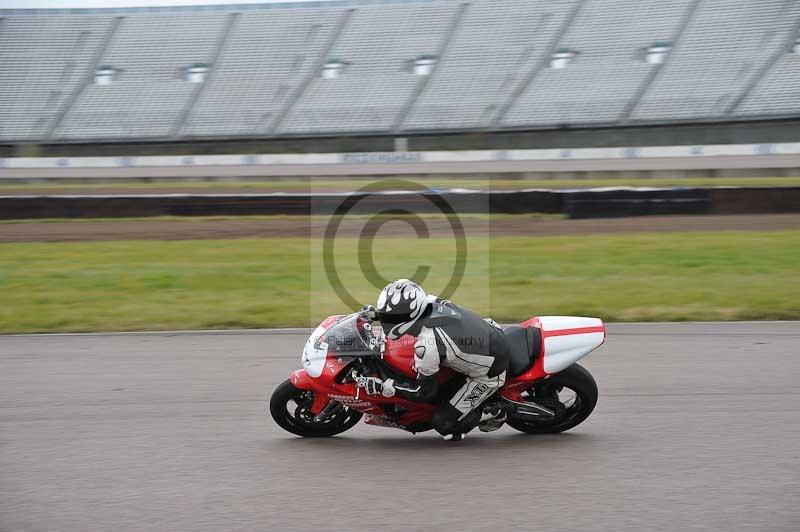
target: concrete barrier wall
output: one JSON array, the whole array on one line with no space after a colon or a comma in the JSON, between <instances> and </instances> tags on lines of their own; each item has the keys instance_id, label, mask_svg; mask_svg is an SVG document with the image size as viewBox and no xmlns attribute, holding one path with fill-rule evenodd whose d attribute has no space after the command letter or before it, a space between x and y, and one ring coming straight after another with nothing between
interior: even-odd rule
<instances>
[{"instance_id":1,"label":"concrete barrier wall","mask_svg":"<svg viewBox=\"0 0 800 532\"><path fill-rule=\"evenodd\" d=\"M548 172L614 172L745 169L784 168L800 168L800 143L775 143L771 144L756 144L558 149L435 151L292 154L168 156L114 157L26 157L0 158L0 178L3 182L48 178L193 178L275 176L358 176L445 174L449 175Z\"/></svg>"},{"instance_id":2,"label":"concrete barrier wall","mask_svg":"<svg viewBox=\"0 0 800 532\"><path fill-rule=\"evenodd\" d=\"M71 142L47 144L0 145L0 156L35 156L58 157L89 156L191 155L257 153L330 153L380 151L393 151L398 143L413 151L450 150L492 150L548 148L621 147L637 145L650 146L773 143L800 141L800 119L768 119L754 120L749 117L744 120L718 123L714 122L695 122L579 127L550 127L539 129L521 129L482 131L417 132L400 136L388 135L346 135L316 136L312 138L297 137L235 138L199 138L101 141L95 142Z\"/></svg>"}]
</instances>

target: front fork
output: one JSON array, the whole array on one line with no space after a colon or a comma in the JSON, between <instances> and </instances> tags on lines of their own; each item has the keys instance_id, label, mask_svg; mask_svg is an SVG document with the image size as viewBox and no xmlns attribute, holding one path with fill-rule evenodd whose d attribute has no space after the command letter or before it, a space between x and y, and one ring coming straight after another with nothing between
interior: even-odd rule
<instances>
[{"instance_id":1,"label":"front fork","mask_svg":"<svg viewBox=\"0 0 800 532\"><path fill-rule=\"evenodd\" d=\"M301 369L293 372L290 376L290 380L295 387L299 389L314 392L314 400L309 409L317 418L321 414L326 407L331 402L326 391L320 389L316 384L314 379L309 376L305 370Z\"/></svg>"}]
</instances>

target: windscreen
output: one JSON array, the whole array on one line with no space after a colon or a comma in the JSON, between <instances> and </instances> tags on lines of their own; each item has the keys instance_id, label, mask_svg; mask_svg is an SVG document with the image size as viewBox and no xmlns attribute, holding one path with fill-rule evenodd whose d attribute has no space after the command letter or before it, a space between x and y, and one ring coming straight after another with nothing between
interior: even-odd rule
<instances>
[{"instance_id":1,"label":"windscreen","mask_svg":"<svg viewBox=\"0 0 800 532\"><path fill-rule=\"evenodd\" d=\"M327 350L350 356L371 356L380 354L380 338L375 335L370 323L361 317L359 313L355 313L344 317L321 335L320 339L314 341L327 344Z\"/></svg>"}]
</instances>

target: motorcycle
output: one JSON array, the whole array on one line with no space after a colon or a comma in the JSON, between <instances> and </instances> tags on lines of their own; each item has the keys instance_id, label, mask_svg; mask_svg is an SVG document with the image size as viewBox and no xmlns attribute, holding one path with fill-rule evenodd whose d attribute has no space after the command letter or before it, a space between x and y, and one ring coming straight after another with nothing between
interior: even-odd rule
<instances>
[{"instance_id":1,"label":"motorcycle","mask_svg":"<svg viewBox=\"0 0 800 532\"><path fill-rule=\"evenodd\" d=\"M367 424L401 429L414 433L430 430L436 404L416 402L401 398L367 394L358 384L363 377L415 379L414 360L414 337L404 336L396 340L386 339L380 327L373 327L365 312L327 317L309 336L301 356L303 368L295 371L273 391L269 405L271 415L277 424L290 433L305 437L330 437L350 429L363 418ZM511 349L511 360L505 384L485 402L485 406L498 406L506 412L506 424L519 431L531 434L559 433L577 426L591 414L596 404L598 391L593 376L576 362L603 344L607 335L601 319L585 317L544 316L531 318L517 325L504 327L503 331ZM464 382L464 377L446 368L439 371L440 397L449 398Z\"/></svg>"}]
</instances>

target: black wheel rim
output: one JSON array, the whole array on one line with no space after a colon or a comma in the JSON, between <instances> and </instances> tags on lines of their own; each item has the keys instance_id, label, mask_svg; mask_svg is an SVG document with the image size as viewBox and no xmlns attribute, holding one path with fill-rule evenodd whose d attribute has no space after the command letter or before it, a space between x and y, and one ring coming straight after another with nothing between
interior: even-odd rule
<instances>
[{"instance_id":1,"label":"black wheel rim","mask_svg":"<svg viewBox=\"0 0 800 532\"><path fill-rule=\"evenodd\" d=\"M354 412L347 407L342 405L340 409L325 419L319 421L315 419L315 414L310 410L314 402L315 397L312 391L297 390L297 393L288 398L282 410L283 415L288 423L310 429L327 429L332 427L341 426L349 421Z\"/></svg>"},{"instance_id":2,"label":"black wheel rim","mask_svg":"<svg viewBox=\"0 0 800 532\"><path fill-rule=\"evenodd\" d=\"M546 382L537 385L523 392L523 402L532 402L556 412L554 417L540 420L528 420L525 424L540 426L560 426L569 424L582 414L583 401L580 392L568 386L559 384L555 385Z\"/></svg>"}]
</instances>

